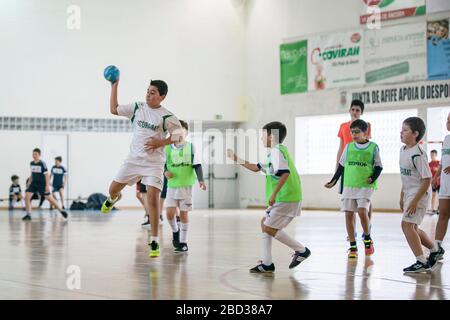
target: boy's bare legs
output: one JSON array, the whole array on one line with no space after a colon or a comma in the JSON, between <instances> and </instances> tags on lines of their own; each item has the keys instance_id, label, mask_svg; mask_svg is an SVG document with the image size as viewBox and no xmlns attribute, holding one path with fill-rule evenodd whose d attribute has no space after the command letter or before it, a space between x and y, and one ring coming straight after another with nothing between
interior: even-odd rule
<instances>
[{"instance_id":1,"label":"boy's bare legs","mask_svg":"<svg viewBox=\"0 0 450 320\"><path fill-rule=\"evenodd\" d=\"M413 223L402 221L401 225L402 227L403 232L411 249L417 260L425 264L426 263L426 259L423 252L421 238L417 229L417 225Z\"/></svg>"},{"instance_id":2,"label":"boy's bare legs","mask_svg":"<svg viewBox=\"0 0 450 320\"><path fill-rule=\"evenodd\" d=\"M442 242L447 232L450 215L450 199L439 199L439 214L438 221L436 227L435 237L436 241L439 241L439 245Z\"/></svg>"},{"instance_id":3,"label":"boy's bare legs","mask_svg":"<svg viewBox=\"0 0 450 320\"><path fill-rule=\"evenodd\" d=\"M60 198L61 204L61 208L64 208L64 188L61 188L59 191Z\"/></svg>"},{"instance_id":4,"label":"boy's bare legs","mask_svg":"<svg viewBox=\"0 0 450 320\"><path fill-rule=\"evenodd\" d=\"M307 248L297 241L289 236L288 234L281 229L272 228L264 224L266 218L263 218L261 222L262 236L262 254L263 258L262 263L267 271L272 272L274 271L274 267L272 264L271 246L272 242L272 238L274 238L280 242L291 248L294 252L293 259L289 267L289 268L293 268L298 265L302 261L309 257L310 252ZM257 270L261 267L257 266L250 270L250 272L262 272Z\"/></svg>"},{"instance_id":5,"label":"boy's bare legs","mask_svg":"<svg viewBox=\"0 0 450 320\"><path fill-rule=\"evenodd\" d=\"M150 219L151 227L151 234L152 238L156 238L155 241L157 241L158 234L159 228L159 214L160 210L159 205L160 191L158 188L151 186L147 186L147 199L148 211Z\"/></svg>"},{"instance_id":6,"label":"boy's bare legs","mask_svg":"<svg viewBox=\"0 0 450 320\"><path fill-rule=\"evenodd\" d=\"M34 194L30 192L26 192L25 195L25 202L26 210L27 214L31 214L31 199L33 195Z\"/></svg>"},{"instance_id":7,"label":"boy's bare legs","mask_svg":"<svg viewBox=\"0 0 450 320\"><path fill-rule=\"evenodd\" d=\"M368 213L365 208L358 208L358 213L363 231L365 235L370 235L369 224L370 226L370 219L368 215Z\"/></svg>"},{"instance_id":8,"label":"boy's bare legs","mask_svg":"<svg viewBox=\"0 0 450 320\"><path fill-rule=\"evenodd\" d=\"M356 218L354 212L350 211L345 211L346 224L346 228L348 236L348 238L350 242L354 242L356 241L355 236L355 222Z\"/></svg>"},{"instance_id":9,"label":"boy's bare legs","mask_svg":"<svg viewBox=\"0 0 450 320\"><path fill-rule=\"evenodd\" d=\"M128 185L125 183L121 183L114 181L112 181L111 185L110 183L109 192L110 200L114 200L113 201L117 200L117 199L120 194L120 192Z\"/></svg>"}]
</instances>

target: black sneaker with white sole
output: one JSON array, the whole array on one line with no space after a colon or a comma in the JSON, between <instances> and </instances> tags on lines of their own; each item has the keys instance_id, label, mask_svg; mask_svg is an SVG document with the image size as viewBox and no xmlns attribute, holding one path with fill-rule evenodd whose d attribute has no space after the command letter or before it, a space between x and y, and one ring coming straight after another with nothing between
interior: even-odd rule
<instances>
[{"instance_id":1,"label":"black sneaker with white sole","mask_svg":"<svg viewBox=\"0 0 450 320\"><path fill-rule=\"evenodd\" d=\"M32 219L31 220L31 215L28 214L26 215L21 219L24 221L31 221Z\"/></svg>"},{"instance_id":2,"label":"black sneaker with white sole","mask_svg":"<svg viewBox=\"0 0 450 320\"><path fill-rule=\"evenodd\" d=\"M301 253L299 251L295 251L293 255L293 258L289 266L290 269L294 268L299 265L302 261L306 260L311 254L311 251L307 248L305 246L305 252Z\"/></svg>"},{"instance_id":3,"label":"black sneaker with white sole","mask_svg":"<svg viewBox=\"0 0 450 320\"><path fill-rule=\"evenodd\" d=\"M429 256L429 261L428 259L431 268L433 268L438 261L443 259L443 254L444 256L445 251L439 244L438 247L438 251L434 252L431 252Z\"/></svg>"},{"instance_id":4,"label":"black sneaker with white sole","mask_svg":"<svg viewBox=\"0 0 450 320\"><path fill-rule=\"evenodd\" d=\"M146 216L146 220L145 222L141 224L141 227L145 229L150 229L151 226L148 216Z\"/></svg>"},{"instance_id":5,"label":"black sneaker with white sole","mask_svg":"<svg viewBox=\"0 0 450 320\"><path fill-rule=\"evenodd\" d=\"M61 210L60 213L66 220L68 216L68 215L66 211L65 210Z\"/></svg>"},{"instance_id":6,"label":"black sneaker with white sole","mask_svg":"<svg viewBox=\"0 0 450 320\"><path fill-rule=\"evenodd\" d=\"M425 264L419 261L417 261L417 262L410 266L404 269L403 268L404 273L417 273L426 272L430 270L430 266L428 262L428 260Z\"/></svg>"},{"instance_id":7,"label":"black sneaker with white sole","mask_svg":"<svg viewBox=\"0 0 450 320\"><path fill-rule=\"evenodd\" d=\"M258 265L250 269L250 273L272 273L275 271L275 267L273 263L270 265L265 265L261 263L261 264Z\"/></svg>"},{"instance_id":8,"label":"black sneaker with white sole","mask_svg":"<svg viewBox=\"0 0 450 320\"><path fill-rule=\"evenodd\" d=\"M183 253L188 251L188 247L186 243L179 243L179 244L174 250L175 253Z\"/></svg>"},{"instance_id":9,"label":"black sneaker with white sole","mask_svg":"<svg viewBox=\"0 0 450 320\"><path fill-rule=\"evenodd\" d=\"M180 238L180 230L176 231L178 232L173 232L173 238L172 242L174 249L177 249L180 245L179 236Z\"/></svg>"}]
</instances>

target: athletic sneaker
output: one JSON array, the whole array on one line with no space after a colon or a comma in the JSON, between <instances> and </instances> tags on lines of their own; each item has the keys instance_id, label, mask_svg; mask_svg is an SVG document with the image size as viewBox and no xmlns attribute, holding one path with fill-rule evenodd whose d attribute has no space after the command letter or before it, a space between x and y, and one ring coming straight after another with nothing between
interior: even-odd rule
<instances>
[{"instance_id":1,"label":"athletic sneaker","mask_svg":"<svg viewBox=\"0 0 450 320\"><path fill-rule=\"evenodd\" d=\"M101 212L105 214L109 213L112 209L115 203L116 203L122 198L121 192L118 197L115 201L111 202L107 198L102 205L101 210Z\"/></svg>"},{"instance_id":2,"label":"athletic sneaker","mask_svg":"<svg viewBox=\"0 0 450 320\"><path fill-rule=\"evenodd\" d=\"M445 251L439 244L438 247L438 251L434 252L431 252L429 256L429 264L432 269L440 259L441 261L445 252Z\"/></svg>"},{"instance_id":3,"label":"athletic sneaker","mask_svg":"<svg viewBox=\"0 0 450 320\"><path fill-rule=\"evenodd\" d=\"M146 220L145 222L141 224L141 227L144 229L150 229L151 227L150 221L149 220L147 216L146 215Z\"/></svg>"},{"instance_id":4,"label":"athletic sneaker","mask_svg":"<svg viewBox=\"0 0 450 320\"><path fill-rule=\"evenodd\" d=\"M153 241L149 244L150 248L149 257L155 258L153 257L159 257L160 254L159 245L156 241Z\"/></svg>"},{"instance_id":5,"label":"athletic sneaker","mask_svg":"<svg viewBox=\"0 0 450 320\"><path fill-rule=\"evenodd\" d=\"M294 268L299 265L302 261L306 260L311 254L311 251L307 248L305 246L305 252L301 253L299 251L295 251L292 257L294 257L293 258L289 266L290 269Z\"/></svg>"},{"instance_id":6,"label":"athletic sneaker","mask_svg":"<svg viewBox=\"0 0 450 320\"><path fill-rule=\"evenodd\" d=\"M60 213L66 220L68 216L68 215L66 211L65 210L61 210Z\"/></svg>"},{"instance_id":7,"label":"athletic sneaker","mask_svg":"<svg viewBox=\"0 0 450 320\"><path fill-rule=\"evenodd\" d=\"M358 249L355 247L350 247L347 252L348 254L348 258L357 258L358 256Z\"/></svg>"},{"instance_id":8,"label":"athletic sneaker","mask_svg":"<svg viewBox=\"0 0 450 320\"><path fill-rule=\"evenodd\" d=\"M267 266L261 263L253 268L249 269L250 273L272 273L275 271L275 267L273 263L272 264Z\"/></svg>"},{"instance_id":9,"label":"athletic sneaker","mask_svg":"<svg viewBox=\"0 0 450 320\"><path fill-rule=\"evenodd\" d=\"M370 240L363 240L365 248L365 255L368 256L372 255L374 253L374 249L373 242L370 238Z\"/></svg>"},{"instance_id":10,"label":"athletic sneaker","mask_svg":"<svg viewBox=\"0 0 450 320\"><path fill-rule=\"evenodd\" d=\"M26 215L21 219L24 221L31 221L32 219L31 220L31 215L28 214Z\"/></svg>"},{"instance_id":11,"label":"athletic sneaker","mask_svg":"<svg viewBox=\"0 0 450 320\"><path fill-rule=\"evenodd\" d=\"M419 261L418 261L409 267L403 269L404 273L416 273L425 272L429 270L430 268L430 266L428 262L426 263L425 264Z\"/></svg>"},{"instance_id":12,"label":"athletic sneaker","mask_svg":"<svg viewBox=\"0 0 450 320\"><path fill-rule=\"evenodd\" d=\"M179 244L174 250L175 253L183 253L188 251L188 247L186 243L179 243Z\"/></svg>"},{"instance_id":13,"label":"athletic sneaker","mask_svg":"<svg viewBox=\"0 0 450 320\"><path fill-rule=\"evenodd\" d=\"M174 249L178 248L180 245L179 239L180 235L180 230L176 231L178 232L173 232L173 238L172 242Z\"/></svg>"}]
</instances>

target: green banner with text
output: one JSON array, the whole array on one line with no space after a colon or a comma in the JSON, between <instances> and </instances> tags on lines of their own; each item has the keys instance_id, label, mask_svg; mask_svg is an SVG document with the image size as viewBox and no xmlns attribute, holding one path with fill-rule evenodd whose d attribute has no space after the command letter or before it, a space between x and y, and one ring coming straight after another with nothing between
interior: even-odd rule
<instances>
[{"instance_id":1,"label":"green banner with text","mask_svg":"<svg viewBox=\"0 0 450 320\"><path fill-rule=\"evenodd\" d=\"M303 40L295 43L283 44L280 47L280 58L281 80L281 94L299 93L306 92L308 89L307 60L307 40Z\"/></svg>"}]
</instances>

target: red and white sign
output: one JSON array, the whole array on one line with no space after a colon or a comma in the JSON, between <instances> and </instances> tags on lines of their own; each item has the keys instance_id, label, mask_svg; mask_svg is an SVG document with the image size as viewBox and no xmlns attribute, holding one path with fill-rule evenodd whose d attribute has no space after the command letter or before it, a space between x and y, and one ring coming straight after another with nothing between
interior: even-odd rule
<instances>
[{"instance_id":1,"label":"red and white sign","mask_svg":"<svg viewBox=\"0 0 450 320\"><path fill-rule=\"evenodd\" d=\"M379 12L381 21L390 20L408 17L421 15L425 14L425 0L363 0L365 5L364 7L365 11L360 17L360 23L365 24L370 17L376 15L375 10L370 10L372 9L368 7L375 7Z\"/></svg>"}]
</instances>

